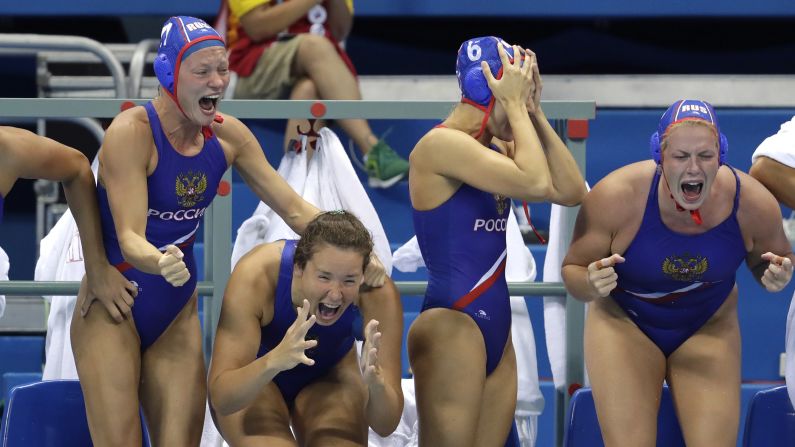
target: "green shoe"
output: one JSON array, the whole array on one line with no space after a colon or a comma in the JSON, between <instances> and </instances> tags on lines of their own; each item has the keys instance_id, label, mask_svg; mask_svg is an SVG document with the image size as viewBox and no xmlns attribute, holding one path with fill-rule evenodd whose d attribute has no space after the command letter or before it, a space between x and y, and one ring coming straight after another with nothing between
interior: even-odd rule
<instances>
[{"instance_id":1,"label":"green shoe","mask_svg":"<svg viewBox=\"0 0 795 447\"><path fill-rule=\"evenodd\" d=\"M369 186L375 188L387 188L393 185L406 176L409 169L409 165L408 161L399 156L385 141L379 140L371 149L367 156L365 167L369 178L368 181Z\"/></svg>"}]
</instances>

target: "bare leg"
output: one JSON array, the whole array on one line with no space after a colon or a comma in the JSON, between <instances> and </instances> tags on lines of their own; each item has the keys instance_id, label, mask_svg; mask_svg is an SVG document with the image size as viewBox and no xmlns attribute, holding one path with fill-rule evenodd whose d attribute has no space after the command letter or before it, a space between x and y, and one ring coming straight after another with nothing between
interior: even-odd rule
<instances>
[{"instance_id":1,"label":"bare leg","mask_svg":"<svg viewBox=\"0 0 795 447\"><path fill-rule=\"evenodd\" d=\"M737 317L737 294L736 289L707 324L675 351L669 358L668 378L678 416L686 443L688 447L715 446L736 446L740 411L741 364L739 327Z\"/></svg>"},{"instance_id":2,"label":"bare leg","mask_svg":"<svg viewBox=\"0 0 795 447\"><path fill-rule=\"evenodd\" d=\"M475 445L500 447L504 445L511 428L516 408L516 399L518 388L517 379L516 360L511 338L509 335L501 360L492 373L486 378L476 437Z\"/></svg>"},{"instance_id":3,"label":"bare leg","mask_svg":"<svg viewBox=\"0 0 795 447\"><path fill-rule=\"evenodd\" d=\"M225 440L232 446L249 447L265 446L274 447L298 447L290 428L290 417L289 410L277 386L272 381L260 393L259 397L250 405L242 410L227 416L223 416L216 413L214 417L218 428Z\"/></svg>"},{"instance_id":4,"label":"bare leg","mask_svg":"<svg viewBox=\"0 0 795 447\"><path fill-rule=\"evenodd\" d=\"M602 435L606 446L645 446L654 447L656 443L657 420L666 365L666 359L659 349L622 311L608 296L591 304L586 320L585 331L585 359L591 383Z\"/></svg>"},{"instance_id":5,"label":"bare leg","mask_svg":"<svg viewBox=\"0 0 795 447\"><path fill-rule=\"evenodd\" d=\"M447 447L460 447L475 446L485 383L486 353L484 341L479 329L469 316L454 310L438 308L422 312L411 326L408 336L408 348L411 367L414 372L419 423L419 438L421 446Z\"/></svg>"},{"instance_id":6,"label":"bare leg","mask_svg":"<svg viewBox=\"0 0 795 447\"><path fill-rule=\"evenodd\" d=\"M85 297L81 290L76 304L71 326L71 338L73 351L83 393L85 398L88 422L94 446L131 446L140 447L142 443L142 432L139 410L138 392L140 369L140 341L131 318L117 325L98 302L91 307L85 318L81 316L79 310Z\"/></svg>"},{"instance_id":7,"label":"bare leg","mask_svg":"<svg viewBox=\"0 0 795 447\"><path fill-rule=\"evenodd\" d=\"M301 445L312 447L334 446L339 447L351 447L367 445L367 425L365 420L366 390L359 368L354 347L344 358L323 377L306 386L296 397L293 415L293 426Z\"/></svg>"},{"instance_id":8,"label":"bare leg","mask_svg":"<svg viewBox=\"0 0 795 447\"><path fill-rule=\"evenodd\" d=\"M314 84L320 99L343 100L361 100L361 95L358 83L327 38L310 34L302 35L302 40L293 62L293 72L296 76L309 78ZM363 154L367 154L372 146L378 142L366 120L360 119L345 119L338 121L343 130L352 138Z\"/></svg>"},{"instance_id":9,"label":"bare leg","mask_svg":"<svg viewBox=\"0 0 795 447\"><path fill-rule=\"evenodd\" d=\"M292 90L289 99L294 100L310 100L318 98L318 94L314 84L310 78L302 78L297 81ZM292 118L287 120L287 125L285 135L285 146L286 150L291 150L289 144L291 140L299 140L300 138L296 127L300 125L301 129L305 131L309 129L309 121L305 119L298 119ZM325 125L324 120L320 120L314 124L315 129L319 129ZM307 147L308 157L311 158L313 151L308 143ZM308 141L316 140L316 138L312 138Z\"/></svg>"},{"instance_id":10,"label":"bare leg","mask_svg":"<svg viewBox=\"0 0 795 447\"><path fill-rule=\"evenodd\" d=\"M193 296L162 335L143 354L141 370L141 398L153 446L198 446L200 442L206 397L206 378L197 308L197 296L195 291Z\"/></svg>"}]
</instances>

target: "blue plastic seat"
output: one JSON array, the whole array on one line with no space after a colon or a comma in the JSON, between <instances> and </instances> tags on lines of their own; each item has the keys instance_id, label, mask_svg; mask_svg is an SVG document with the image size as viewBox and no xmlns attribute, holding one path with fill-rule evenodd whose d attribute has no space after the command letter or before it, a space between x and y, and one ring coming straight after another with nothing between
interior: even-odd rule
<instances>
[{"instance_id":1,"label":"blue plastic seat","mask_svg":"<svg viewBox=\"0 0 795 447\"><path fill-rule=\"evenodd\" d=\"M8 372L36 372L41 373L44 361L45 343L45 336L38 336L2 335L0 341L0 376Z\"/></svg>"},{"instance_id":2,"label":"blue plastic seat","mask_svg":"<svg viewBox=\"0 0 795 447\"><path fill-rule=\"evenodd\" d=\"M2 436L2 447L28 447L32 446L43 447L83 447L92 445L86 414L84 398L78 380L53 380L19 386L13 389L4 414ZM144 446L149 447L148 437L144 426Z\"/></svg>"},{"instance_id":3,"label":"blue plastic seat","mask_svg":"<svg viewBox=\"0 0 795 447\"><path fill-rule=\"evenodd\" d=\"M564 439L564 447L604 447L596 412L591 388L581 388L575 392L571 399ZM663 389L658 419L657 434L657 446L674 447L686 447L674 409L669 389L666 385Z\"/></svg>"},{"instance_id":4,"label":"blue plastic seat","mask_svg":"<svg viewBox=\"0 0 795 447\"><path fill-rule=\"evenodd\" d=\"M786 385L774 388L760 391L756 393L750 403L746 418L743 440L743 447L790 446L795 445L795 412L789 398Z\"/></svg>"},{"instance_id":5,"label":"blue plastic seat","mask_svg":"<svg viewBox=\"0 0 795 447\"><path fill-rule=\"evenodd\" d=\"M42 372L7 372L2 374L2 379L0 379L0 390L2 390L2 404L4 405L9 399L11 391L15 387L41 381L42 377Z\"/></svg>"}]
</instances>

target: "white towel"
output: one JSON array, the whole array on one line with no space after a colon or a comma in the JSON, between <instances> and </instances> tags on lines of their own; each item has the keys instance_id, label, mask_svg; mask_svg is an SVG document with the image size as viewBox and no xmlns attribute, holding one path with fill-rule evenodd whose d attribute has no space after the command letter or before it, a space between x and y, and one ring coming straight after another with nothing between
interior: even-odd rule
<instances>
[{"instance_id":1,"label":"white towel","mask_svg":"<svg viewBox=\"0 0 795 447\"><path fill-rule=\"evenodd\" d=\"M0 281L9 281L8 273L10 268L10 261L5 251L0 246ZM0 294L0 318L3 316L6 304L5 296Z\"/></svg>"},{"instance_id":2,"label":"white towel","mask_svg":"<svg viewBox=\"0 0 795 447\"><path fill-rule=\"evenodd\" d=\"M419 433L416 409L416 399L413 379L401 379L401 385L403 394L404 402L403 412L398 426L392 434L385 438L378 436L371 428L369 432L368 447L417 447L419 443L418 437Z\"/></svg>"},{"instance_id":3,"label":"white towel","mask_svg":"<svg viewBox=\"0 0 795 447\"><path fill-rule=\"evenodd\" d=\"M76 224L71 212L67 210L41 242L40 247L40 256L35 268L34 279L38 281L80 281L85 273L85 268L80 238ZM42 380L78 379L77 372L71 348L70 331L72 315L76 304L76 296L44 296L45 300L50 302L45 348L45 363Z\"/></svg>"},{"instance_id":4,"label":"white towel","mask_svg":"<svg viewBox=\"0 0 795 447\"><path fill-rule=\"evenodd\" d=\"M232 270L240 258L257 245L267 241L296 238L297 236L275 212L261 201L254 212L252 217L243 222L237 232L232 253L231 264ZM306 152L296 153L291 151L284 155L277 170L278 174L285 179L289 186L301 196L303 192L307 173L307 161Z\"/></svg>"},{"instance_id":5,"label":"white towel","mask_svg":"<svg viewBox=\"0 0 795 447\"><path fill-rule=\"evenodd\" d=\"M566 328L565 311L566 296L544 296L544 312L545 336L549 360L555 388L561 390L565 388L566 358L565 329ZM550 221L550 234L546 254L543 275L544 282L561 282L561 266L565 252L564 239L561 231L556 231L566 220L567 214L573 212L572 209L553 204L551 208Z\"/></svg>"},{"instance_id":6,"label":"white towel","mask_svg":"<svg viewBox=\"0 0 795 447\"><path fill-rule=\"evenodd\" d=\"M374 251L386 268L387 274L391 274L392 258L390 247L379 218L371 202L359 180L341 143L334 132L326 128L321 128L316 152L307 164L306 150L300 153L288 152L283 158L278 169L279 173L295 191L306 200L322 210L344 209L356 215L371 233L374 241ZM232 259L233 267L241 257L256 245L281 239L295 239L299 236L290 229L285 222L261 201L252 217L246 220L239 229L234 245Z\"/></svg>"},{"instance_id":7,"label":"white towel","mask_svg":"<svg viewBox=\"0 0 795 447\"><path fill-rule=\"evenodd\" d=\"M544 296L544 311L545 335L549 360L554 384L557 390L564 391L566 384L566 296ZM578 207L565 207L555 204L551 205L550 221L550 233L544 265L543 282L558 282L562 281L561 271L562 263L568 249L566 242L574 229L569 227L568 222L573 222L579 209ZM583 364L583 371L586 387L588 383L587 374ZM586 183L586 189L590 190L590 186Z\"/></svg>"},{"instance_id":8,"label":"white towel","mask_svg":"<svg viewBox=\"0 0 795 447\"><path fill-rule=\"evenodd\" d=\"M523 296L511 296L512 320L512 340L516 354L518 385L516 417L518 425L524 428L519 435L523 446L535 445L537 417L544 409L544 400L539 387L535 339L525 300ZM505 274L508 282L534 281L537 275L534 258L523 241L513 209L510 209L506 238L508 251ZM393 264L399 271L412 272L425 265L415 236L393 253ZM404 403L404 418L407 411L416 412L416 408L411 409ZM391 447L390 436L384 444L377 444L386 447ZM373 440L374 434L371 430L371 447L374 447Z\"/></svg>"}]
</instances>

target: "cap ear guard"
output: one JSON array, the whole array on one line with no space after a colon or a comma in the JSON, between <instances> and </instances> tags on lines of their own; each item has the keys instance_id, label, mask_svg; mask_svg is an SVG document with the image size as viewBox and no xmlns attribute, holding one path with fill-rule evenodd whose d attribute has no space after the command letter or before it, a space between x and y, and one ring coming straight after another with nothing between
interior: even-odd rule
<instances>
[{"instance_id":1,"label":"cap ear guard","mask_svg":"<svg viewBox=\"0 0 795 447\"><path fill-rule=\"evenodd\" d=\"M650 141L650 149L652 158L658 165L661 161L661 144L658 132L654 132L651 136ZM719 133L719 164L725 164L728 151L728 141L724 134Z\"/></svg>"},{"instance_id":2,"label":"cap ear guard","mask_svg":"<svg viewBox=\"0 0 795 447\"><path fill-rule=\"evenodd\" d=\"M728 141L724 134L719 133L719 160L720 164L725 164L728 151Z\"/></svg>"},{"instance_id":3,"label":"cap ear guard","mask_svg":"<svg viewBox=\"0 0 795 447\"><path fill-rule=\"evenodd\" d=\"M220 34L203 20L187 16L176 16L168 19L164 24L161 30L159 47L153 65L156 76L162 87L171 95L175 95L177 85L180 62L194 51L213 45L224 46L224 41Z\"/></svg>"},{"instance_id":4,"label":"cap ear guard","mask_svg":"<svg viewBox=\"0 0 795 447\"><path fill-rule=\"evenodd\" d=\"M483 108L488 108L493 96L481 66L483 61L487 62L494 78L500 79L502 75L502 61L499 55L498 46L503 45L509 60L514 60L513 48L500 38L492 36L488 36L470 39L466 41L459 47L456 66L456 73L464 101Z\"/></svg>"},{"instance_id":5,"label":"cap ear guard","mask_svg":"<svg viewBox=\"0 0 795 447\"><path fill-rule=\"evenodd\" d=\"M461 88L464 97L469 99L479 104L488 103L492 94L490 88L483 72L482 68L478 65L468 70L462 78L462 83Z\"/></svg>"},{"instance_id":6,"label":"cap ear guard","mask_svg":"<svg viewBox=\"0 0 795 447\"><path fill-rule=\"evenodd\" d=\"M650 147L652 159L659 164L661 161L661 145L658 132L654 132L651 136L650 141Z\"/></svg>"},{"instance_id":7,"label":"cap ear guard","mask_svg":"<svg viewBox=\"0 0 795 447\"><path fill-rule=\"evenodd\" d=\"M161 53L155 57L153 65L154 71L159 82L168 92L173 92L174 88L174 79L173 66L169 60L168 55Z\"/></svg>"}]
</instances>

